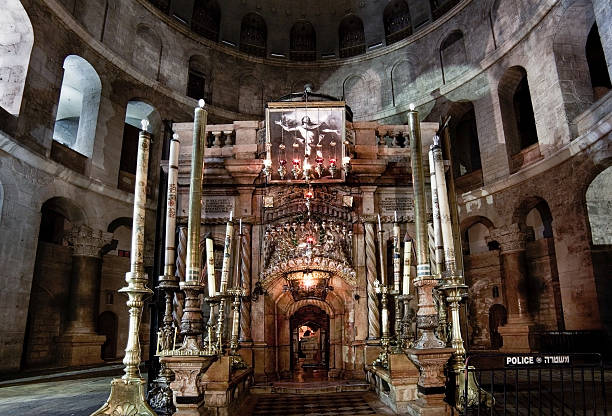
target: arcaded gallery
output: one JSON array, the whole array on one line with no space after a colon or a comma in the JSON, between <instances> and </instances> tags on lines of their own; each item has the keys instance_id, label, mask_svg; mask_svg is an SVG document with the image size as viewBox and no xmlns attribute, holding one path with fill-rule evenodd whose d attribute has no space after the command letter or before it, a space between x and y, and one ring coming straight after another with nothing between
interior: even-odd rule
<instances>
[{"instance_id":1,"label":"arcaded gallery","mask_svg":"<svg viewBox=\"0 0 612 416\"><path fill-rule=\"evenodd\" d=\"M601 0L0 0L0 415L13 416L347 416L370 415L452 416L612 415L612 2Z\"/></svg>"}]
</instances>

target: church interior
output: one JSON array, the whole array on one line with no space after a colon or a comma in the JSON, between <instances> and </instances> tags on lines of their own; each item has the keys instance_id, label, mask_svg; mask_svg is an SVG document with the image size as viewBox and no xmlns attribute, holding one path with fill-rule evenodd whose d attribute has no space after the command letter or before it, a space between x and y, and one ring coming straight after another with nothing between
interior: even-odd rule
<instances>
[{"instance_id":1,"label":"church interior","mask_svg":"<svg viewBox=\"0 0 612 416\"><path fill-rule=\"evenodd\" d=\"M612 405L612 203L612 9L609 0L306 0L0 0L0 298L0 415L219 416L246 415L348 415L605 414Z\"/></svg>"}]
</instances>

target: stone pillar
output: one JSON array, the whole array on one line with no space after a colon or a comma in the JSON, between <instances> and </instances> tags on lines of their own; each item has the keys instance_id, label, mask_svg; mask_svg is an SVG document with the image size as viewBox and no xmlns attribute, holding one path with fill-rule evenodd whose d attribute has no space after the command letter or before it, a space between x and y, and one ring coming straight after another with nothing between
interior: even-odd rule
<instances>
[{"instance_id":1,"label":"stone pillar","mask_svg":"<svg viewBox=\"0 0 612 416\"><path fill-rule=\"evenodd\" d=\"M242 287L249 295L251 292L251 228L251 224L243 224L242 237L240 246L241 254L241 259L240 270ZM240 336L240 342L252 344L251 329L251 301L244 299L241 304Z\"/></svg>"},{"instance_id":2,"label":"stone pillar","mask_svg":"<svg viewBox=\"0 0 612 416\"><path fill-rule=\"evenodd\" d=\"M377 279L376 247L375 236L375 229L373 221L365 223L366 241L366 260L367 282L368 306L368 340L379 340L380 336L379 307L378 297L374 289L374 283Z\"/></svg>"},{"instance_id":3,"label":"stone pillar","mask_svg":"<svg viewBox=\"0 0 612 416\"><path fill-rule=\"evenodd\" d=\"M99 287L101 268L101 250L104 245L109 244L112 238L112 234L93 229L85 225L75 226L68 236L68 240L73 246L71 282L68 310L68 323L63 335L56 338L58 350L58 364L67 366L88 365L102 362L101 357L101 347L107 337L95 333L97 308L99 299Z\"/></svg>"},{"instance_id":4,"label":"stone pillar","mask_svg":"<svg viewBox=\"0 0 612 416\"><path fill-rule=\"evenodd\" d=\"M526 233L520 230L517 223L508 226L496 229L491 232L489 239L499 242L501 253L501 265L508 311L508 323L498 329L503 338L503 344L502 351L523 352L529 352L529 333L534 321L528 312L527 273L527 268L525 251L526 247Z\"/></svg>"}]
</instances>

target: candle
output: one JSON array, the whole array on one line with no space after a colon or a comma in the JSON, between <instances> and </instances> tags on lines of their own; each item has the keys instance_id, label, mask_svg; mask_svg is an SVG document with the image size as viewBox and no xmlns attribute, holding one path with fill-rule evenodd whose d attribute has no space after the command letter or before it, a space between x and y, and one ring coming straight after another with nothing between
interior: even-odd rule
<instances>
[{"instance_id":1,"label":"candle","mask_svg":"<svg viewBox=\"0 0 612 416\"><path fill-rule=\"evenodd\" d=\"M404 241L404 252L403 273L402 292L405 296L410 294L410 282L412 259L412 242L409 238Z\"/></svg>"},{"instance_id":2,"label":"candle","mask_svg":"<svg viewBox=\"0 0 612 416\"><path fill-rule=\"evenodd\" d=\"M202 186L203 160L204 150L206 137L205 132L207 117L207 112L204 108L204 100L200 100L195 110L193 129L193 137L189 201L188 234L188 246L186 262L186 282L199 282L201 270L199 243L200 239L201 219L201 210L202 204L201 200Z\"/></svg>"},{"instance_id":3,"label":"candle","mask_svg":"<svg viewBox=\"0 0 612 416\"><path fill-rule=\"evenodd\" d=\"M215 296L216 292L215 270L214 255L214 243L212 238L208 237L206 239L207 270L208 286L208 296L211 297Z\"/></svg>"},{"instance_id":4,"label":"candle","mask_svg":"<svg viewBox=\"0 0 612 416\"><path fill-rule=\"evenodd\" d=\"M434 143L431 147L434 161L438 200L440 215L441 228L444 250L444 255L447 272L452 276L456 273L454 243L452 232L452 226L450 218L450 210L446 186L446 181L444 169L444 162L438 136L434 136Z\"/></svg>"},{"instance_id":5,"label":"candle","mask_svg":"<svg viewBox=\"0 0 612 416\"><path fill-rule=\"evenodd\" d=\"M242 235L242 217L239 221L239 234Z\"/></svg>"},{"instance_id":6,"label":"candle","mask_svg":"<svg viewBox=\"0 0 612 416\"><path fill-rule=\"evenodd\" d=\"M438 278L442 277L444 257L441 224L440 210L439 206L435 164L434 159L434 151L431 147L428 155L429 159L431 193L432 197L432 211L434 243L435 248L434 255L435 271Z\"/></svg>"},{"instance_id":7,"label":"candle","mask_svg":"<svg viewBox=\"0 0 612 416\"><path fill-rule=\"evenodd\" d=\"M233 232L232 211L230 211L229 221L227 222L225 239L223 260L221 276L220 292L225 293L229 279L230 267L231 253Z\"/></svg>"},{"instance_id":8,"label":"candle","mask_svg":"<svg viewBox=\"0 0 612 416\"><path fill-rule=\"evenodd\" d=\"M176 218L177 196L178 169L179 135L175 133L170 141L169 163L168 170L167 204L166 213L166 227L165 229L166 237L165 267L163 279L175 280L173 269L175 260L175 238Z\"/></svg>"},{"instance_id":9,"label":"candle","mask_svg":"<svg viewBox=\"0 0 612 416\"><path fill-rule=\"evenodd\" d=\"M134 196L133 224L132 229L131 254L131 275L135 275L144 271L143 265L144 241L144 236L145 220L146 198L146 188L149 157L150 135L147 130L149 123L147 119L141 120L142 130L139 134L139 144L137 156L136 182ZM128 280L127 274L125 279Z\"/></svg>"},{"instance_id":10,"label":"candle","mask_svg":"<svg viewBox=\"0 0 612 416\"><path fill-rule=\"evenodd\" d=\"M393 259L394 281L394 290L398 293L400 292L401 274L401 267L400 234L400 227L397 221L397 213L395 210L395 221L393 227Z\"/></svg>"},{"instance_id":11,"label":"candle","mask_svg":"<svg viewBox=\"0 0 612 416\"><path fill-rule=\"evenodd\" d=\"M386 277L385 268L384 255L383 232L381 221L380 214L378 214L379 232L379 237L378 241L379 245L380 267L380 280L382 285L385 286L386 284Z\"/></svg>"}]
</instances>

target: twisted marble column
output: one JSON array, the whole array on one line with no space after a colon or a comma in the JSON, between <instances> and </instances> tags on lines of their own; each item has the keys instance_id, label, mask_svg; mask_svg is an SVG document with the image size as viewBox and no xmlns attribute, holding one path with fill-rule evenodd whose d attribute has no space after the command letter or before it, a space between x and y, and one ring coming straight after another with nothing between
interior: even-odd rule
<instances>
[{"instance_id":1,"label":"twisted marble column","mask_svg":"<svg viewBox=\"0 0 612 416\"><path fill-rule=\"evenodd\" d=\"M175 272L179 282L184 282L185 280L186 263L187 243L187 227L183 226L179 226L176 265L176 272ZM176 326L178 327L182 319L184 306L184 292L178 291L174 293L173 308L173 316Z\"/></svg>"},{"instance_id":2,"label":"twisted marble column","mask_svg":"<svg viewBox=\"0 0 612 416\"><path fill-rule=\"evenodd\" d=\"M240 248L241 252L241 262L240 266L241 282L242 287L248 295L251 293L251 230L252 228L250 224L243 224L242 229L243 235L242 235ZM241 315L240 326L241 342L251 342L251 302L243 299L240 310Z\"/></svg>"},{"instance_id":3,"label":"twisted marble column","mask_svg":"<svg viewBox=\"0 0 612 416\"><path fill-rule=\"evenodd\" d=\"M379 319L380 315L379 308L379 303L377 295L374 289L374 283L377 279L376 249L375 232L374 222L365 222L366 242L366 261L368 304L368 339L380 339L380 324Z\"/></svg>"}]
</instances>

